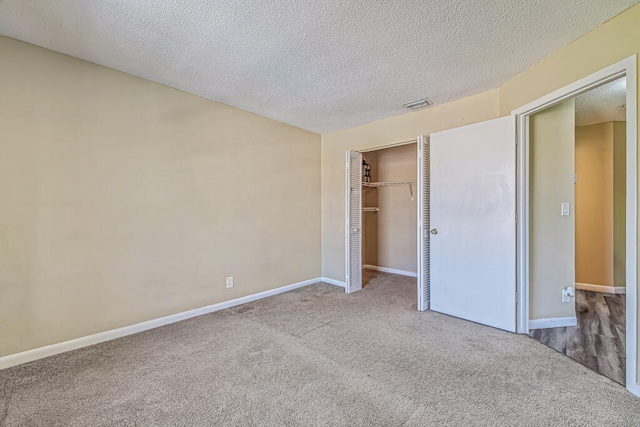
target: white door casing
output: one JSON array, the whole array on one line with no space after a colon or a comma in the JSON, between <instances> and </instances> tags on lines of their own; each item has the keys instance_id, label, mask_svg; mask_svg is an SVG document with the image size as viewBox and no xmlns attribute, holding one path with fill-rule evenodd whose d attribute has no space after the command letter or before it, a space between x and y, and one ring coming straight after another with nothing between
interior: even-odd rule
<instances>
[{"instance_id":1,"label":"white door casing","mask_svg":"<svg viewBox=\"0 0 640 427\"><path fill-rule=\"evenodd\" d=\"M362 289L362 176L362 153L355 151L347 151L346 156L346 235L347 246L346 251L346 284L345 289L348 294Z\"/></svg>"},{"instance_id":2,"label":"white door casing","mask_svg":"<svg viewBox=\"0 0 640 427\"><path fill-rule=\"evenodd\" d=\"M518 332L525 334L529 332L528 324L529 318L529 270L530 220L528 215L530 194L529 181L529 138L530 134L529 123L530 116L549 107L624 76L626 77L626 120L627 126L626 239L626 388L633 394L640 397L640 372L638 360L638 256L638 175L637 70L637 54L631 56L569 84L512 111L517 118L518 128L518 210L521 216L518 225Z\"/></svg>"},{"instance_id":3,"label":"white door casing","mask_svg":"<svg viewBox=\"0 0 640 427\"><path fill-rule=\"evenodd\" d=\"M516 127L515 115L432 134L430 140L430 217L431 221L430 252L430 309L436 311L505 330L515 332L516 318Z\"/></svg>"}]
</instances>

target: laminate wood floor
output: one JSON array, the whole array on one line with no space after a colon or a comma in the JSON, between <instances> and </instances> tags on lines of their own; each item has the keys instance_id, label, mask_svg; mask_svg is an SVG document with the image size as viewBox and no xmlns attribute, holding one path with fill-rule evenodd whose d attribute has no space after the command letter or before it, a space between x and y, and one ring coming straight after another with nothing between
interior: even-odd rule
<instances>
[{"instance_id":1,"label":"laminate wood floor","mask_svg":"<svg viewBox=\"0 0 640 427\"><path fill-rule=\"evenodd\" d=\"M624 294L610 294L576 290L576 304L577 326L531 330L530 336L540 342L573 359L583 365L621 384L625 385L625 372L626 356L625 339L626 299Z\"/></svg>"}]
</instances>

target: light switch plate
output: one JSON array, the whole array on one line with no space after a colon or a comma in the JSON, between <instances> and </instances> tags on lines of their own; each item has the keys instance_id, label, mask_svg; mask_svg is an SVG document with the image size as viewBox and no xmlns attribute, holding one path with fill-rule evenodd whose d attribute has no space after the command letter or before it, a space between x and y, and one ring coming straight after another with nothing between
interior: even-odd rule
<instances>
[{"instance_id":1,"label":"light switch plate","mask_svg":"<svg viewBox=\"0 0 640 427\"><path fill-rule=\"evenodd\" d=\"M569 216L570 214L570 204L568 203L562 203L561 206L561 215L564 216Z\"/></svg>"}]
</instances>

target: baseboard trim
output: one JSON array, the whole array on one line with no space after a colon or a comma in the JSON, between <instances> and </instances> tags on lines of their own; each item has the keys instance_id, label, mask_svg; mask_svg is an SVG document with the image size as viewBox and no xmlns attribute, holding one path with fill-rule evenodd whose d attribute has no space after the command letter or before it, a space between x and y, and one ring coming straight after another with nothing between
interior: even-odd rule
<instances>
[{"instance_id":1,"label":"baseboard trim","mask_svg":"<svg viewBox=\"0 0 640 427\"><path fill-rule=\"evenodd\" d=\"M640 383L632 382L627 380L627 382L626 387L629 392L638 397L640 397Z\"/></svg>"},{"instance_id":2,"label":"baseboard trim","mask_svg":"<svg viewBox=\"0 0 640 427\"><path fill-rule=\"evenodd\" d=\"M576 326L577 324L577 317L564 317L562 318L549 318L543 319L529 320L529 329L542 329L559 327Z\"/></svg>"},{"instance_id":3,"label":"baseboard trim","mask_svg":"<svg viewBox=\"0 0 640 427\"><path fill-rule=\"evenodd\" d=\"M95 334L10 355L0 357L0 370L66 352L108 341L170 324L198 316L215 312L275 295L323 281L323 278L314 278L239 298L175 314Z\"/></svg>"},{"instance_id":4,"label":"baseboard trim","mask_svg":"<svg viewBox=\"0 0 640 427\"><path fill-rule=\"evenodd\" d=\"M390 268L371 265L363 265L363 268L366 269L395 274L412 277L417 277L417 273L401 270Z\"/></svg>"},{"instance_id":5,"label":"baseboard trim","mask_svg":"<svg viewBox=\"0 0 640 427\"><path fill-rule=\"evenodd\" d=\"M346 283L344 281L340 281L326 277L322 277L319 279L323 282L337 286L344 288L346 287Z\"/></svg>"},{"instance_id":6,"label":"baseboard trim","mask_svg":"<svg viewBox=\"0 0 640 427\"><path fill-rule=\"evenodd\" d=\"M599 285L595 284L581 283L575 283L575 289L596 292L614 294L626 294L626 287L619 287Z\"/></svg>"}]
</instances>

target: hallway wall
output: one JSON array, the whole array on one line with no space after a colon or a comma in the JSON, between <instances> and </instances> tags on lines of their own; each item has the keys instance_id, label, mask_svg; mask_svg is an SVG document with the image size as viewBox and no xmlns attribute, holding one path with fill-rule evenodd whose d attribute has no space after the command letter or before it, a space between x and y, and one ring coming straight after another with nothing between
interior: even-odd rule
<instances>
[{"instance_id":1,"label":"hallway wall","mask_svg":"<svg viewBox=\"0 0 640 427\"><path fill-rule=\"evenodd\" d=\"M613 266L613 123L609 122L576 128L576 151L575 168L577 176L575 204L576 226L576 282L606 286L613 286L614 279Z\"/></svg>"},{"instance_id":2,"label":"hallway wall","mask_svg":"<svg viewBox=\"0 0 640 427\"><path fill-rule=\"evenodd\" d=\"M625 233L626 165L625 122L607 122L576 128L576 159L575 163L577 178L576 187L576 282L606 286L625 286Z\"/></svg>"},{"instance_id":3,"label":"hallway wall","mask_svg":"<svg viewBox=\"0 0 640 427\"><path fill-rule=\"evenodd\" d=\"M575 317L575 306L571 303L563 303L561 298L563 288L575 285L575 226L574 181L575 121L575 102L572 98L529 117L531 134L530 141L530 242L529 287L530 291L529 310L530 320ZM560 216L562 203L569 203L570 212L568 216Z\"/></svg>"}]
</instances>

